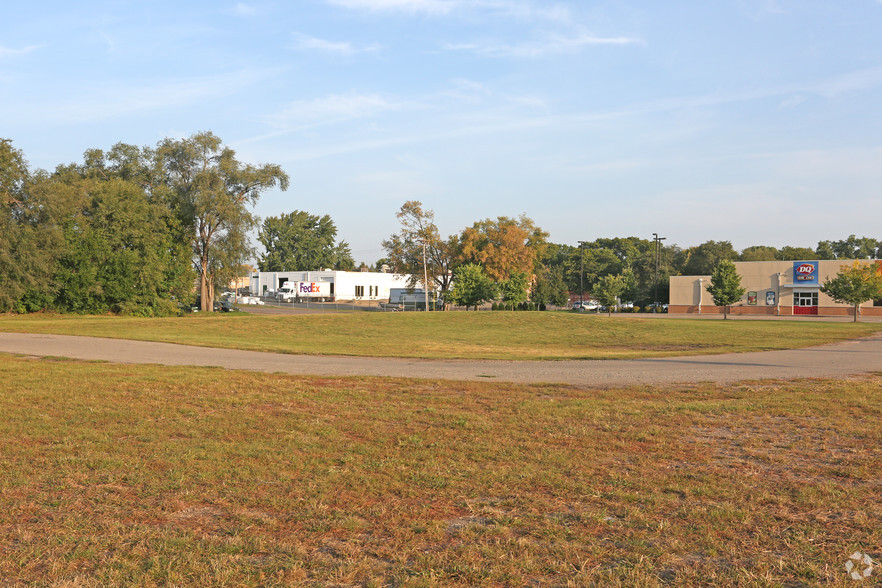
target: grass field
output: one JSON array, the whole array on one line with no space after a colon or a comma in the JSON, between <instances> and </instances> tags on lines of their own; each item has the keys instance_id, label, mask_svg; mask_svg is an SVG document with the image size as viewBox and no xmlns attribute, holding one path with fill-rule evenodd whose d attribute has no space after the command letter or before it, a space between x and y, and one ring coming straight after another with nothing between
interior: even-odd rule
<instances>
[{"instance_id":1,"label":"grass field","mask_svg":"<svg viewBox=\"0 0 882 588\"><path fill-rule=\"evenodd\" d=\"M569 388L372 379L319 379L196 368L133 366L0 357L0 585L113 586L187 585L266 586L653 586L658 585L855 586L845 575L844 562L854 551L869 551L878 561L882 544L882 375L849 380L587 391Z\"/></svg>"},{"instance_id":2,"label":"grass field","mask_svg":"<svg viewBox=\"0 0 882 588\"><path fill-rule=\"evenodd\" d=\"M289 353L391 357L554 360L561 359L614 359L771 350L811 346L869 335L882 329L882 323L852 323L734 320L730 321L590 316L567 313L457 312L453 313L331 313L291 316L220 315L200 314L168 319L145 319L107 316L93 317L45 315L0 316L0 331L85 335Z\"/></svg>"}]
</instances>

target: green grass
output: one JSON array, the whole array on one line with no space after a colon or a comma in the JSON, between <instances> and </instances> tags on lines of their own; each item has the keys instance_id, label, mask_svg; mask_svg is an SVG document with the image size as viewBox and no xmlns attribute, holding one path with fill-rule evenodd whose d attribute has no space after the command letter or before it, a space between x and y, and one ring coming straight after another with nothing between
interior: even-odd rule
<instances>
[{"instance_id":1,"label":"green grass","mask_svg":"<svg viewBox=\"0 0 882 588\"><path fill-rule=\"evenodd\" d=\"M882 461L882 375L838 381L757 382L727 387L706 385L590 391L558 386L528 386L357 378L308 378L196 368L136 366L0 357L0 585L115 586L455 586L856 585L845 577L844 562L855 551L868 551L878 560L882 539L879 465Z\"/></svg>"},{"instance_id":2,"label":"green grass","mask_svg":"<svg viewBox=\"0 0 882 588\"><path fill-rule=\"evenodd\" d=\"M151 319L105 316L94 317L42 315L0 316L0 331L86 335L287 353L428 358L517 359L547 360L568 359L616 359L754 351L805 347L869 335L882 330L882 323L846 323L732 320L728 321L591 316L560 313L453 312L449 313L331 313L294 316L216 315L199 314L177 318Z\"/></svg>"}]
</instances>

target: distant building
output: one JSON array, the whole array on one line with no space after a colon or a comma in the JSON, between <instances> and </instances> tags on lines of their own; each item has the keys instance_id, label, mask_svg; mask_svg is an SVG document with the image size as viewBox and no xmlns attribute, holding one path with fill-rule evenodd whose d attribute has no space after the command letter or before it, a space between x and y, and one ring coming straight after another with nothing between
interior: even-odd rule
<instances>
[{"instance_id":1,"label":"distant building","mask_svg":"<svg viewBox=\"0 0 882 588\"><path fill-rule=\"evenodd\" d=\"M843 266L851 266L855 260L823 260L819 261L781 261L735 262L737 272L741 277L741 286L747 289L741 300L730 307L730 315L801 315L852 316L852 305L838 303L820 291L820 286L829 278L835 277ZM710 281L710 276L670 276L670 286L669 313L690 314L707 314L722 313L723 308L714 306L711 295L705 290ZM882 299L861 304L861 316L882 316ZM882 261L861 261L882 266Z\"/></svg>"},{"instance_id":2,"label":"distant building","mask_svg":"<svg viewBox=\"0 0 882 588\"><path fill-rule=\"evenodd\" d=\"M316 283L321 284L321 292L328 292L328 297L334 301L389 301L391 288L407 288L410 276L382 272L322 270L314 271L252 272L250 279L250 290L253 295L265 295L269 292L276 292L287 282Z\"/></svg>"}]
</instances>

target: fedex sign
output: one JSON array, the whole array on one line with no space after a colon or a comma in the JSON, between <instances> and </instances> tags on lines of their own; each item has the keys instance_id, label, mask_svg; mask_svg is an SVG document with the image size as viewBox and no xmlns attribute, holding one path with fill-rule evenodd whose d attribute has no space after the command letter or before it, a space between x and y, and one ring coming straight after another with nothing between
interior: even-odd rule
<instances>
[{"instance_id":1,"label":"fedex sign","mask_svg":"<svg viewBox=\"0 0 882 588\"><path fill-rule=\"evenodd\" d=\"M814 261L812 262L794 262L793 269L794 283L805 285L818 285L818 262Z\"/></svg>"},{"instance_id":2,"label":"fedex sign","mask_svg":"<svg viewBox=\"0 0 882 588\"><path fill-rule=\"evenodd\" d=\"M320 292L320 288L317 283L313 283L299 282L299 293L316 293Z\"/></svg>"}]
</instances>

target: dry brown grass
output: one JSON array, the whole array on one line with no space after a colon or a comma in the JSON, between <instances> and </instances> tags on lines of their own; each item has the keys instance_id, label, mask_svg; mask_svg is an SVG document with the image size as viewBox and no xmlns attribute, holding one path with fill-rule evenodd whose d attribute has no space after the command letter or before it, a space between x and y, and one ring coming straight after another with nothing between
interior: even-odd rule
<instances>
[{"instance_id":1,"label":"dry brown grass","mask_svg":"<svg viewBox=\"0 0 882 588\"><path fill-rule=\"evenodd\" d=\"M841 381L758 382L724 387L706 385L590 391L558 386L528 386L353 378L304 378L191 368L171 368L0 358L0 585L114 586L153 585L463 586L850 585L842 565L856 549L881 556L882 376Z\"/></svg>"}]
</instances>

